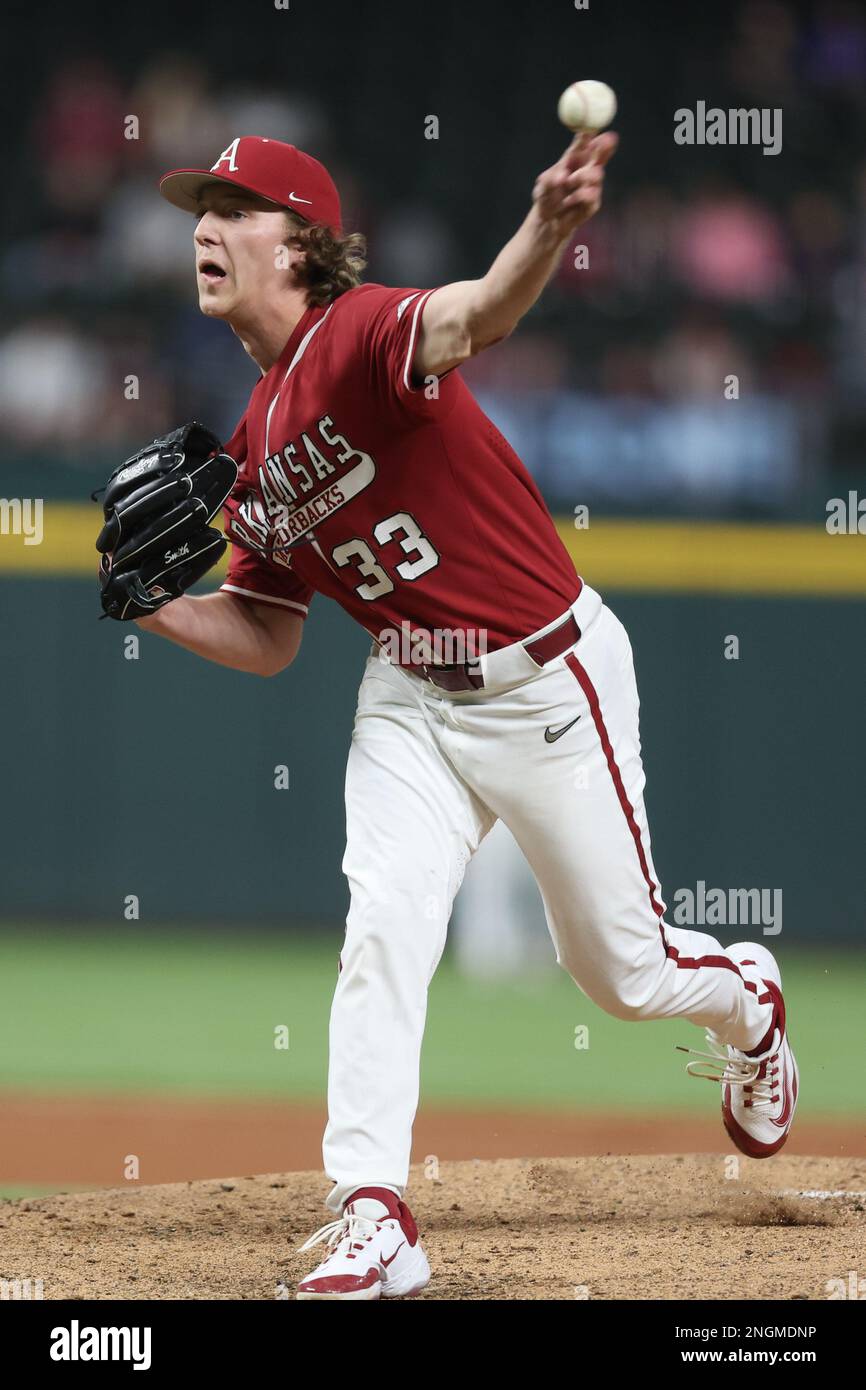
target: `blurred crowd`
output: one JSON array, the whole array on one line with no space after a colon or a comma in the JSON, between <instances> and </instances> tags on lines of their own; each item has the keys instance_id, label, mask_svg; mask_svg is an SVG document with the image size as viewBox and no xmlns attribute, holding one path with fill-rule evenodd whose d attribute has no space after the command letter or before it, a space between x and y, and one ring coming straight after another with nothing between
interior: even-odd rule
<instances>
[{"instance_id":1,"label":"blurred crowd","mask_svg":"<svg viewBox=\"0 0 866 1390\"><path fill-rule=\"evenodd\" d=\"M606 473L606 500L649 459L657 477L688 448L689 498L713 493L725 383L735 377L743 402L727 500L735 504L747 481L780 509L806 473L852 466L866 434L866 160L866 14L858 4L834 0L797 13L777 0L747 0L732 12L728 43L705 48L697 34L664 34L690 78L679 82L683 99L721 106L782 108L785 141L778 157L749 147L693 148L673 143L673 104L647 93L622 106L623 149L613 165L605 208L575 239L586 251L564 256L556 284L516 335L466 367L466 377L556 502L569 498L570 478ZM166 52L124 80L106 56L58 58L29 114L0 249L0 440L6 453L61 456L71 467L92 461L94 447L117 451L186 418L200 418L227 437L242 410L257 373L224 326L202 318L195 304L191 221L155 195L157 176L177 165L209 165L235 134L265 132L308 149L327 162L341 191L346 225L369 236L369 279L413 287L478 273L517 223L530 189L497 199L497 216L473 236L462 213L420 177L415 197L395 196L340 142L336 107L312 85L282 88L246 76L216 84L205 60Z\"/></svg>"}]
</instances>

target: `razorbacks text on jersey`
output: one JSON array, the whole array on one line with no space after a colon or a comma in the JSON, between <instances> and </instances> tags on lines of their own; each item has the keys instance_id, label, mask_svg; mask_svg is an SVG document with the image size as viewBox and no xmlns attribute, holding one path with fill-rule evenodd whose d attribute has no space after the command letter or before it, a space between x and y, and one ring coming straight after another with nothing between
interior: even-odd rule
<instances>
[{"instance_id":1,"label":"razorbacks text on jersey","mask_svg":"<svg viewBox=\"0 0 866 1390\"><path fill-rule=\"evenodd\" d=\"M314 591L331 596L375 638L398 628L483 632L486 650L494 651L546 626L573 603L582 586L539 491L518 456L482 410L456 370L422 383L413 378L412 367L422 306L432 292L365 284L341 295L328 306L307 308L276 363L255 386L246 411L225 450L240 464L239 480L226 506L226 536L234 542L224 590L245 598L284 605L305 616Z\"/></svg>"}]
</instances>

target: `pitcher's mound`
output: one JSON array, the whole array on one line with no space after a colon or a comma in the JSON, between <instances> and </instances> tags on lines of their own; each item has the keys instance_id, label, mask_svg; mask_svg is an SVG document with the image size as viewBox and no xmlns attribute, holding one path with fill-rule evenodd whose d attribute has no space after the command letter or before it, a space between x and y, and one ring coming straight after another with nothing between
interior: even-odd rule
<instances>
[{"instance_id":1,"label":"pitcher's mound","mask_svg":"<svg viewBox=\"0 0 866 1390\"><path fill-rule=\"evenodd\" d=\"M850 1273L861 1268L866 1224L866 1159L780 1157L760 1162L732 1156L669 1156L443 1162L413 1168L408 1195L433 1269L433 1282L422 1297L436 1299L822 1299L851 1296ZM77 1193L0 1204L0 1279L11 1282L4 1296L20 1297L26 1281L46 1299L287 1299L317 1259L296 1249L329 1216L322 1204L328 1186L321 1174L302 1172Z\"/></svg>"}]
</instances>

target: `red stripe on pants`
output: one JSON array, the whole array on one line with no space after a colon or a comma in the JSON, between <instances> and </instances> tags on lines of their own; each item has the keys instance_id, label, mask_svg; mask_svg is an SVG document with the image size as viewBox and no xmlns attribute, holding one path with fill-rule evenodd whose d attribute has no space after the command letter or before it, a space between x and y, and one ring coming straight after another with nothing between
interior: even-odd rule
<instances>
[{"instance_id":1,"label":"red stripe on pants","mask_svg":"<svg viewBox=\"0 0 866 1390\"><path fill-rule=\"evenodd\" d=\"M650 874L640 830L623 782L621 773L616 762L610 738L604 722L597 693L586 670L571 651L565 658L565 662L576 678L588 702L619 802L635 845L652 909L657 918L661 938L666 956L674 961L679 969L697 969L703 967L727 968L737 974L747 990L757 994L757 985L744 978L735 963L727 956L710 955L696 958L684 957L666 940L662 918L664 910L657 898L657 887ZM771 993L759 997L759 1003L771 1002Z\"/></svg>"}]
</instances>

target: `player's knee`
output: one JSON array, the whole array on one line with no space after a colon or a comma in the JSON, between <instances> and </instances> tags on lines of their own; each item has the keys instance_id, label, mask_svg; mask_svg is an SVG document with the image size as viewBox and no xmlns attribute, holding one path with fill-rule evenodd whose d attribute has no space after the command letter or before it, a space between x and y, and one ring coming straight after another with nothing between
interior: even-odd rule
<instances>
[{"instance_id":1,"label":"player's knee","mask_svg":"<svg viewBox=\"0 0 866 1390\"><path fill-rule=\"evenodd\" d=\"M609 1003L602 1005L608 1013L622 1021L629 1022L637 1022L648 1017L645 1004L641 1002L634 1002L617 993L612 995Z\"/></svg>"},{"instance_id":2,"label":"player's knee","mask_svg":"<svg viewBox=\"0 0 866 1390\"><path fill-rule=\"evenodd\" d=\"M343 950L344 964L351 975L392 975L395 956L403 962L407 977L414 979L418 971L432 974L444 948L448 919L444 894L433 894L419 902L411 885L404 891L392 880L387 893L353 896L346 922L346 932Z\"/></svg>"},{"instance_id":3,"label":"player's knee","mask_svg":"<svg viewBox=\"0 0 866 1390\"><path fill-rule=\"evenodd\" d=\"M610 962L612 969L601 978L596 973L589 979L576 960L570 963L568 956L562 956L558 962L571 976L581 989L605 1012L623 1021L640 1021L655 1016L652 1003L655 992L655 980L649 978L648 969L633 965L626 966L623 962Z\"/></svg>"}]
</instances>

